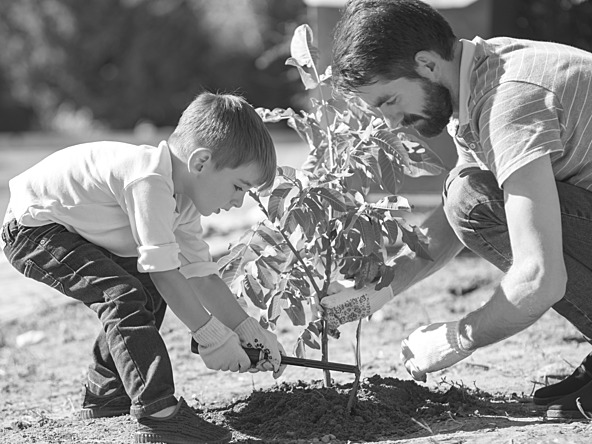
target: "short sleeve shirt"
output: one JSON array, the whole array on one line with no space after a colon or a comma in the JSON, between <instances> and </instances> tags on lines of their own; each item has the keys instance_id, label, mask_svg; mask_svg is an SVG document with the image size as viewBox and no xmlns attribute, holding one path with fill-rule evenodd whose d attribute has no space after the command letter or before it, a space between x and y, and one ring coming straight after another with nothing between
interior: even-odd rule
<instances>
[{"instance_id":1,"label":"short sleeve shirt","mask_svg":"<svg viewBox=\"0 0 592 444\"><path fill-rule=\"evenodd\" d=\"M202 238L201 216L191 201L182 195L175 195L172 177L172 164L167 142L161 142L158 147L112 142L96 142L72 146L56 152L9 181L10 199L7 217L15 217L20 224L27 226L40 226L57 222L95 244L123 257L138 257L138 271L153 272L179 269L188 277L217 273L217 266L212 261L208 246Z\"/></svg>"},{"instance_id":2,"label":"short sleeve shirt","mask_svg":"<svg viewBox=\"0 0 592 444\"><path fill-rule=\"evenodd\" d=\"M476 46L472 56L471 72L467 76L470 82L469 96L461 99L467 101L468 119L460 124L454 135L458 150L468 152L482 165L493 172L501 187L509 176L530 162L544 155L549 155L556 179L592 191L592 54L572 47L553 43L504 38L484 40L477 37L471 42Z\"/></svg>"}]
</instances>

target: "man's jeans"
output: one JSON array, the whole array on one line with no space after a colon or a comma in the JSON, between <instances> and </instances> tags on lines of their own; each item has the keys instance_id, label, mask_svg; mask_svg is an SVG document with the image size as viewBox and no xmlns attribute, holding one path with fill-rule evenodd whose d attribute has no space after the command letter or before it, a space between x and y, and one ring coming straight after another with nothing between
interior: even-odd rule
<instances>
[{"instance_id":1,"label":"man's jeans","mask_svg":"<svg viewBox=\"0 0 592 444\"><path fill-rule=\"evenodd\" d=\"M163 340L158 330L162 323L166 309L166 304L154 286L148 274L137 272L136 257L125 258L119 257L56 224L45 225L40 227L24 227L13 220L3 225L2 238L5 244L4 252L10 263L20 272L28 277L44 283L66 295L82 302L96 313L103 327L96 340L93 349L93 362L89 368L87 385L91 392L97 395L116 393L124 389L132 401L131 415L137 418L149 415L170 406L176 405L171 363Z\"/></svg>"},{"instance_id":2,"label":"man's jeans","mask_svg":"<svg viewBox=\"0 0 592 444\"><path fill-rule=\"evenodd\" d=\"M444 186L443 199L445 213L451 226L465 246L505 272L509 269L512 263L512 255L504 206L504 196L492 173L472 165L455 168L449 175ZM560 201L564 256L568 277L566 295L552 307L577 328L589 342L592 337L592 192L566 183L556 182Z\"/></svg>"}]
</instances>

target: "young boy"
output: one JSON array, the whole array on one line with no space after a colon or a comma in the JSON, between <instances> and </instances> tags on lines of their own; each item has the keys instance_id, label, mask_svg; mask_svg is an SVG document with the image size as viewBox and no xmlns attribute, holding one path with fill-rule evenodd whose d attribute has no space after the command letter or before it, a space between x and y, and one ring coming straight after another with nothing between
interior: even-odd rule
<instances>
[{"instance_id":1,"label":"young boy","mask_svg":"<svg viewBox=\"0 0 592 444\"><path fill-rule=\"evenodd\" d=\"M170 359L159 331L167 304L187 327L198 344L200 356L209 369L237 372L271 370L277 379L283 371L280 360L284 350L274 334L262 328L256 320L245 313L220 277L202 235L200 217L242 205L246 192L253 187L269 187L275 178L276 157L271 137L254 109L240 97L202 93L188 106L171 136L157 147L111 142L89 143L70 147L54 153L9 182L11 196L2 231L4 252L11 264L26 276L44 283L84 303L96 313L103 327L96 340L86 383L81 418L91 418L131 413L139 422L135 442L196 443L225 443L231 439L230 431L199 418L183 399L176 400ZM261 359L254 369L242 347L261 348Z\"/></svg>"}]
</instances>

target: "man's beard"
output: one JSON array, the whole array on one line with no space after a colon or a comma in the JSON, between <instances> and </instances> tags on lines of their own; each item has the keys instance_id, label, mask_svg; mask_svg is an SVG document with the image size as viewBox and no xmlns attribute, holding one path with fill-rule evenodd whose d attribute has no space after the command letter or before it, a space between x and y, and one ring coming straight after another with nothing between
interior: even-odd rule
<instances>
[{"instance_id":1,"label":"man's beard","mask_svg":"<svg viewBox=\"0 0 592 444\"><path fill-rule=\"evenodd\" d=\"M453 111L451 95L447 88L441 85L424 78L419 78L424 92L425 102L421 115L413 114L409 115L405 115L401 123L404 126L413 126L422 136L430 138L437 136L445 129L448 124Z\"/></svg>"}]
</instances>

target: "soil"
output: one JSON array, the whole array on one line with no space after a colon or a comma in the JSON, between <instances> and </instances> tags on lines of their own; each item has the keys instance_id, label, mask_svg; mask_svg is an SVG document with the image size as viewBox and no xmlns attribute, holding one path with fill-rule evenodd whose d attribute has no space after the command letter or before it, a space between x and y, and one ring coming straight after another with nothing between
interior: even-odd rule
<instances>
[{"instance_id":1,"label":"soil","mask_svg":"<svg viewBox=\"0 0 592 444\"><path fill-rule=\"evenodd\" d=\"M552 383L571 373L590 349L572 326L551 311L527 331L475 353L458 365L429 376L427 383L415 383L406 373L398 357L400 340L418 326L431 322L456 319L485 302L501 276L497 270L473 255L464 254L436 274L388 304L370 319L363 322L361 335L362 377L356 403L350 413L346 408L354 377L348 373L332 372L333 387L323 387L321 370L289 366L277 382L268 373L240 374L209 371L190 349L189 335L175 315L167 314L162 331L173 361L177 394L208 419L233 429L233 443L424 443L587 443L592 441L592 425L587 421L555 422L544 419L545 410L531 403L532 391L547 382ZM100 324L89 309L49 289L33 284L11 270L6 262L0 262L0 274L4 287L3 302L17 300L24 313L19 317L0 321L0 443L132 443L136 422L129 416L82 421L76 418L89 351ZM353 363L356 324L341 327L341 339L329 342L330 361ZM293 346L299 330L284 319L276 332L287 350ZM320 359L313 350L307 358Z\"/></svg>"}]
</instances>

